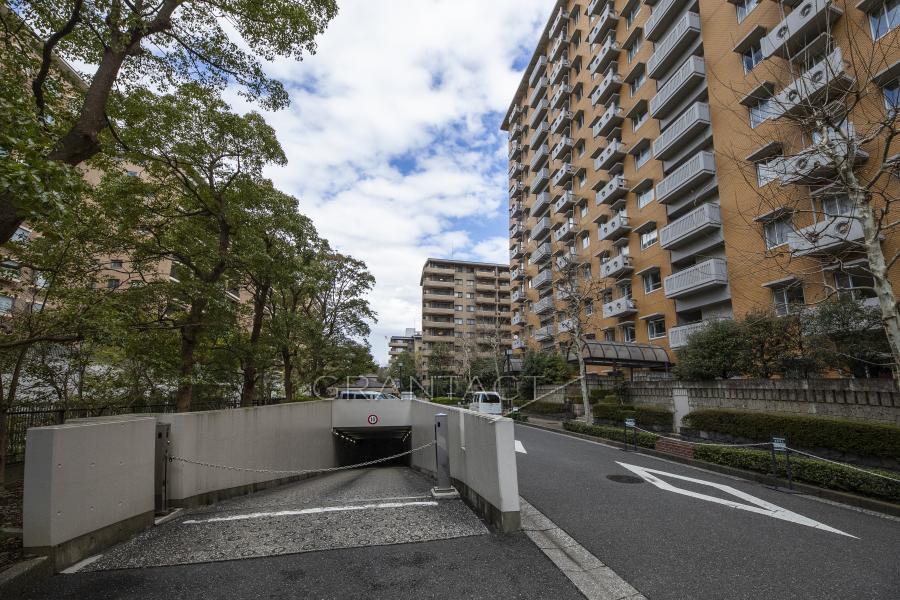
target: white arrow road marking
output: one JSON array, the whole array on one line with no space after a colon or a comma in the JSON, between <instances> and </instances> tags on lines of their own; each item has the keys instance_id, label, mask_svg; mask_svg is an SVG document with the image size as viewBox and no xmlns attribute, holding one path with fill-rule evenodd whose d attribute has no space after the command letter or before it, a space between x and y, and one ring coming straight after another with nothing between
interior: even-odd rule
<instances>
[{"instance_id":1,"label":"white arrow road marking","mask_svg":"<svg viewBox=\"0 0 900 600\"><path fill-rule=\"evenodd\" d=\"M339 506L335 506L294 510L287 510L267 512L260 512L197 520L184 520L181 524L194 524L220 522L237 521L253 519L278 517L304 515L346 511L355 511L377 509L398 508L412 506L438 506L438 501L413 501L411 502L387 502L383 503Z\"/></svg>"},{"instance_id":2,"label":"white arrow road marking","mask_svg":"<svg viewBox=\"0 0 900 600\"><path fill-rule=\"evenodd\" d=\"M704 500L734 508L775 518L857 539L857 537L775 505L729 486L657 470L615 461L621 466L631 471L660 489ZM712 487L751 503L746 504L712 496L677 487L653 475L653 473L681 480Z\"/></svg>"},{"instance_id":3,"label":"white arrow road marking","mask_svg":"<svg viewBox=\"0 0 900 600\"><path fill-rule=\"evenodd\" d=\"M527 452L524 446L521 441L517 440L515 440L515 451L519 453L527 454Z\"/></svg>"}]
</instances>

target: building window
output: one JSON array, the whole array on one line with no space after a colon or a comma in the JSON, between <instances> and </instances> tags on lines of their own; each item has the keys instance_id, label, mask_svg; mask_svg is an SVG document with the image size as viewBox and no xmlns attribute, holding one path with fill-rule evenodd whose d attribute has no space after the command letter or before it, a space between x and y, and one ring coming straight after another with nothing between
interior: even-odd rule
<instances>
[{"instance_id":1,"label":"building window","mask_svg":"<svg viewBox=\"0 0 900 600\"><path fill-rule=\"evenodd\" d=\"M462 318L455 318L453 322L457 325L462 325L464 321Z\"/></svg>"},{"instance_id":2,"label":"building window","mask_svg":"<svg viewBox=\"0 0 900 600\"><path fill-rule=\"evenodd\" d=\"M6 296L0 296L0 313L7 314L11 312L13 308L14 302L13 298Z\"/></svg>"},{"instance_id":3,"label":"building window","mask_svg":"<svg viewBox=\"0 0 900 600\"><path fill-rule=\"evenodd\" d=\"M646 72L642 70L633 80L630 85L630 95L634 96L647 79Z\"/></svg>"},{"instance_id":4,"label":"building window","mask_svg":"<svg viewBox=\"0 0 900 600\"><path fill-rule=\"evenodd\" d=\"M593 315L593 303L588 301L585 305L585 313L588 317L589 316Z\"/></svg>"},{"instance_id":5,"label":"building window","mask_svg":"<svg viewBox=\"0 0 900 600\"><path fill-rule=\"evenodd\" d=\"M631 62L639 51L643 41L642 35L638 34L632 42L626 47L627 57L628 61Z\"/></svg>"},{"instance_id":6,"label":"building window","mask_svg":"<svg viewBox=\"0 0 900 600\"><path fill-rule=\"evenodd\" d=\"M850 295L853 299L858 300L875 297L874 286L874 280L871 276L858 273L851 273L839 271L834 273L835 287L839 292Z\"/></svg>"},{"instance_id":7,"label":"building window","mask_svg":"<svg viewBox=\"0 0 900 600\"><path fill-rule=\"evenodd\" d=\"M795 312L805 305L805 300L802 285L792 285L790 286L773 289L774 312L779 316L783 316Z\"/></svg>"},{"instance_id":8,"label":"building window","mask_svg":"<svg viewBox=\"0 0 900 600\"><path fill-rule=\"evenodd\" d=\"M583 249L585 249L589 246L590 242L590 238L589 235L585 235L581 237L581 245Z\"/></svg>"},{"instance_id":9,"label":"building window","mask_svg":"<svg viewBox=\"0 0 900 600\"><path fill-rule=\"evenodd\" d=\"M626 29L631 27L635 20L640 8L640 4L631 9L623 15L625 19L626 25Z\"/></svg>"},{"instance_id":10,"label":"building window","mask_svg":"<svg viewBox=\"0 0 900 600\"><path fill-rule=\"evenodd\" d=\"M896 79L886 84L883 88L883 92L886 109L891 112L897 112L898 108L900 108L900 79Z\"/></svg>"},{"instance_id":11,"label":"building window","mask_svg":"<svg viewBox=\"0 0 900 600\"><path fill-rule=\"evenodd\" d=\"M466 307L466 311L469 312L475 312L475 306L474 306L471 305Z\"/></svg>"},{"instance_id":12,"label":"building window","mask_svg":"<svg viewBox=\"0 0 900 600\"><path fill-rule=\"evenodd\" d=\"M762 187L775 180L778 178L778 174L776 166L776 160L772 160L768 161L761 161L756 164L758 186Z\"/></svg>"},{"instance_id":13,"label":"building window","mask_svg":"<svg viewBox=\"0 0 900 600\"><path fill-rule=\"evenodd\" d=\"M648 111L644 109L636 112L632 118L633 131L638 131L636 130L647 121L648 117Z\"/></svg>"},{"instance_id":14,"label":"building window","mask_svg":"<svg viewBox=\"0 0 900 600\"><path fill-rule=\"evenodd\" d=\"M740 24L759 3L759 0L739 0L736 4L737 20Z\"/></svg>"},{"instance_id":15,"label":"building window","mask_svg":"<svg viewBox=\"0 0 900 600\"><path fill-rule=\"evenodd\" d=\"M475 320L473 319L467 319L466 324L471 326L474 325L475 325Z\"/></svg>"},{"instance_id":16,"label":"building window","mask_svg":"<svg viewBox=\"0 0 900 600\"><path fill-rule=\"evenodd\" d=\"M823 214L827 217L849 216L853 211L853 204L847 196L826 196L822 201Z\"/></svg>"},{"instance_id":17,"label":"building window","mask_svg":"<svg viewBox=\"0 0 900 600\"><path fill-rule=\"evenodd\" d=\"M464 297L463 292L455 292L455 297L460 299Z\"/></svg>"},{"instance_id":18,"label":"building window","mask_svg":"<svg viewBox=\"0 0 900 600\"><path fill-rule=\"evenodd\" d=\"M761 47L761 45L758 41L742 53L742 62L745 73L749 73L758 64L763 60L763 57Z\"/></svg>"},{"instance_id":19,"label":"building window","mask_svg":"<svg viewBox=\"0 0 900 600\"><path fill-rule=\"evenodd\" d=\"M766 99L749 108L749 119L751 128L755 128L764 122L773 115L771 104L771 99Z\"/></svg>"},{"instance_id":20,"label":"building window","mask_svg":"<svg viewBox=\"0 0 900 600\"><path fill-rule=\"evenodd\" d=\"M649 339L658 339L666 336L666 332L665 319L661 317L652 319L647 321L648 335Z\"/></svg>"},{"instance_id":21,"label":"building window","mask_svg":"<svg viewBox=\"0 0 900 600\"><path fill-rule=\"evenodd\" d=\"M791 216L787 215L769 221L764 224L764 235L767 249L771 249L786 243L788 234L793 230Z\"/></svg>"},{"instance_id":22,"label":"building window","mask_svg":"<svg viewBox=\"0 0 900 600\"><path fill-rule=\"evenodd\" d=\"M123 268L123 260L114 259L110 261L110 267L111 269L120 270Z\"/></svg>"},{"instance_id":23,"label":"building window","mask_svg":"<svg viewBox=\"0 0 900 600\"><path fill-rule=\"evenodd\" d=\"M581 218L585 218L587 216L588 212L588 206L586 203L580 205L579 212Z\"/></svg>"},{"instance_id":24,"label":"building window","mask_svg":"<svg viewBox=\"0 0 900 600\"><path fill-rule=\"evenodd\" d=\"M603 334L604 336L604 340L608 342L614 342L615 340L615 331L611 329L606 329L608 330L604 330Z\"/></svg>"},{"instance_id":25,"label":"building window","mask_svg":"<svg viewBox=\"0 0 900 600\"><path fill-rule=\"evenodd\" d=\"M655 226L651 230L645 231L640 234L640 242L641 250L645 250L656 243L658 239L658 231Z\"/></svg>"},{"instance_id":26,"label":"building window","mask_svg":"<svg viewBox=\"0 0 900 600\"><path fill-rule=\"evenodd\" d=\"M647 272L642 275L643 285L645 294L651 293L661 288L662 284L661 275L659 269L654 269Z\"/></svg>"},{"instance_id":27,"label":"building window","mask_svg":"<svg viewBox=\"0 0 900 600\"><path fill-rule=\"evenodd\" d=\"M463 310L463 306L461 305L455 305L455 311L458 312L462 312Z\"/></svg>"},{"instance_id":28,"label":"building window","mask_svg":"<svg viewBox=\"0 0 900 600\"><path fill-rule=\"evenodd\" d=\"M884 36L900 23L900 0L885 0L879 4L875 10L869 14L870 26L873 39L877 40Z\"/></svg>"},{"instance_id":29,"label":"building window","mask_svg":"<svg viewBox=\"0 0 900 600\"><path fill-rule=\"evenodd\" d=\"M626 325L622 327L623 335L623 342L635 342L636 338L634 325Z\"/></svg>"},{"instance_id":30,"label":"building window","mask_svg":"<svg viewBox=\"0 0 900 600\"><path fill-rule=\"evenodd\" d=\"M106 281L106 288L109 289L116 289L120 286L120 281L117 279L111 278Z\"/></svg>"},{"instance_id":31,"label":"building window","mask_svg":"<svg viewBox=\"0 0 900 600\"><path fill-rule=\"evenodd\" d=\"M29 231L19 226L15 231L11 239L16 242L24 242L28 240L31 235Z\"/></svg>"},{"instance_id":32,"label":"building window","mask_svg":"<svg viewBox=\"0 0 900 600\"><path fill-rule=\"evenodd\" d=\"M649 144L648 144L641 148L635 156L635 168L638 169L648 162L651 157L651 148Z\"/></svg>"},{"instance_id":33,"label":"building window","mask_svg":"<svg viewBox=\"0 0 900 600\"><path fill-rule=\"evenodd\" d=\"M643 208L649 204L654 200L654 192L653 188L649 188L639 192L637 192L637 202L639 208Z\"/></svg>"}]
</instances>

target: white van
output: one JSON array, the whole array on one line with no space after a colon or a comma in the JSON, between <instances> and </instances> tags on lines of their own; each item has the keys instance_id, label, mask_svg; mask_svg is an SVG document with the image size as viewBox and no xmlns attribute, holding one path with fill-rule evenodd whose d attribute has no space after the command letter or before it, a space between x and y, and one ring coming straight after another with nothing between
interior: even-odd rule
<instances>
[{"instance_id":1,"label":"white van","mask_svg":"<svg viewBox=\"0 0 900 600\"><path fill-rule=\"evenodd\" d=\"M481 391L479 392L474 392L469 405L469 409L478 412L486 414L498 415L502 414L502 398L498 392L487 392Z\"/></svg>"}]
</instances>

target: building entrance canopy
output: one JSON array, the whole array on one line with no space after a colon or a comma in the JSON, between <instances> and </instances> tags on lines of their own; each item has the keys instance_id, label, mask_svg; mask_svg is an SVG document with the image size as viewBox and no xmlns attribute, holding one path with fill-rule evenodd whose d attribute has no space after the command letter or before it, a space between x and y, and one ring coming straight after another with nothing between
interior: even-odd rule
<instances>
[{"instance_id":1,"label":"building entrance canopy","mask_svg":"<svg viewBox=\"0 0 900 600\"><path fill-rule=\"evenodd\" d=\"M587 365L605 365L638 368L665 368L670 366L671 362L665 349L659 346L648 344L630 343L603 341L592 341L587 343L583 356ZM567 358L569 362L577 362L576 348L570 348Z\"/></svg>"}]
</instances>

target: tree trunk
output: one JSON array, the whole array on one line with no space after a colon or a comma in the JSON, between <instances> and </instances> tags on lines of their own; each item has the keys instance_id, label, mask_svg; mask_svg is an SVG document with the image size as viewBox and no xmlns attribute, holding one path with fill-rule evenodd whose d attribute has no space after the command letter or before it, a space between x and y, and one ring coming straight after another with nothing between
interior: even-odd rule
<instances>
[{"instance_id":1,"label":"tree trunk","mask_svg":"<svg viewBox=\"0 0 900 600\"><path fill-rule=\"evenodd\" d=\"M578 357L580 380L581 393L584 412L584 416L586 424L593 424L593 418L589 399L589 395L586 376L586 365L583 354L584 346L582 341L578 339L576 346Z\"/></svg>"},{"instance_id":2,"label":"tree trunk","mask_svg":"<svg viewBox=\"0 0 900 600\"><path fill-rule=\"evenodd\" d=\"M178 412L187 412L191 409L193 388L193 373L195 361L194 355L201 331L203 318L207 301L198 299L192 302L187 321L181 328L181 345L179 367L179 382L176 394L176 408Z\"/></svg>"},{"instance_id":3,"label":"tree trunk","mask_svg":"<svg viewBox=\"0 0 900 600\"><path fill-rule=\"evenodd\" d=\"M5 486L5 473L7 457L8 417L8 410L6 404L2 403L0 406L0 490Z\"/></svg>"},{"instance_id":4,"label":"tree trunk","mask_svg":"<svg viewBox=\"0 0 900 600\"><path fill-rule=\"evenodd\" d=\"M260 338L270 286L266 284L259 287L254 296L254 310L251 331L249 341L250 350L244 360L242 393L241 398L241 405L245 407L252 406L259 377L258 369L255 352Z\"/></svg>"},{"instance_id":5,"label":"tree trunk","mask_svg":"<svg viewBox=\"0 0 900 600\"><path fill-rule=\"evenodd\" d=\"M285 403L293 402L293 387L292 372L293 368L292 359L289 351L285 349L282 349L283 377L285 398Z\"/></svg>"},{"instance_id":6,"label":"tree trunk","mask_svg":"<svg viewBox=\"0 0 900 600\"><path fill-rule=\"evenodd\" d=\"M19 381L23 364L29 348L28 346L22 346L19 351L13 370L10 376L10 380L7 392L5 398L0 397L0 488L5 487L5 476L7 457L8 422L7 421L9 409L13 407L15 402Z\"/></svg>"}]
</instances>

